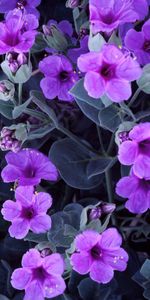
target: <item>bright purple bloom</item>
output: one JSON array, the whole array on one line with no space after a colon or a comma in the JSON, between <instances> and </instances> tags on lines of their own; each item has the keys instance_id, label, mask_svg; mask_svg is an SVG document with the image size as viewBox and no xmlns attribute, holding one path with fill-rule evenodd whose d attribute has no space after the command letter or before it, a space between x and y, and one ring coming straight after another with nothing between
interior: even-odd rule
<instances>
[{"instance_id":1,"label":"bright purple bloom","mask_svg":"<svg viewBox=\"0 0 150 300\"><path fill-rule=\"evenodd\" d=\"M123 142L119 147L119 151L118 156L120 162L124 165L133 165L133 171L136 176L140 178L150 179L150 122L145 122L147 123L142 123L137 125L130 131L128 136L128 140Z\"/></svg>"},{"instance_id":2,"label":"bright purple bloom","mask_svg":"<svg viewBox=\"0 0 150 300\"><path fill-rule=\"evenodd\" d=\"M81 39L80 42L80 47L78 48L73 48L68 50L67 55L71 60L73 63L77 63L77 60L80 55L83 54L87 53L89 51L88 46L88 42L89 36L87 35Z\"/></svg>"},{"instance_id":3,"label":"bright purple bloom","mask_svg":"<svg viewBox=\"0 0 150 300\"><path fill-rule=\"evenodd\" d=\"M42 0L13 0L9 1L5 0L1 0L0 3L0 13L7 13L12 10L16 8L19 10L25 10L27 13L37 15L35 16L39 17L39 13L36 8L36 7L40 5L41 1Z\"/></svg>"},{"instance_id":4,"label":"bright purple bloom","mask_svg":"<svg viewBox=\"0 0 150 300\"><path fill-rule=\"evenodd\" d=\"M54 56L49 56L45 58L40 62L39 67L40 71L44 73L45 77L46 78L42 79L40 85L46 98L49 99L53 99L57 97L58 97L59 100L68 101L73 101L73 98L68 92L72 87L78 78L78 76L74 70L72 65L68 59L65 56L61 55L52 55Z\"/></svg>"},{"instance_id":5,"label":"bright purple bloom","mask_svg":"<svg viewBox=\"0 0 150 300\"><path fill-rule=\"evenodd\" d=\"M130 22L135 22L135 21L145 17L148 12L148 7L147 0L100 0L102 1L96 0L90 0L89 6L90 10L90 18L92 31L94 34L101 31L104 32L110 32L117 28L119 25Z\"/></svg>"},{"instance_id":6,"label":"bright purple bloom","mask_svg":"<svg viewBox=\"0 0 150 300\"><path fill-rule=\"evenodd\" d=\"M131 90L131 86L130 82L140 77L142 71L138 63L129 55L124 54L120 49L113 45L107 45L109 44L103 46L101 52L90 52L86 54L81 55L78 60L78 66L81 72L85 72L86 73L84 81L84 86L90 96L94 98L99 98L105 94L114 102L120 102L124 100L128 100L131 95L132 91Z\"/></svg>"},{"instance_id":7,"label":"bright purple bloom","mask_svg":"<svg viewBox=\"0 0 150 300\"><path fill-rule=\"evenodd\" d=\"M146 65L144 64L150 63L150 18L148 21L144 23L143 27L141 32L138 32L134 29L130 29L127 33L125 37L125 44L127 48L133 51L138 60L141 65Z\"/></svg>"},{"instance_id":8,"label":"bright purple bloom","mask_svg":"<svg viewBox=\"0 0 150 300\"><path fill-rule=\"evenodd\" d=\"M28 52L34 43L36 34L37 34L36 30L35 30L38 26L38 20L34 15L30 14L24 14L19 10L16 10L9 12L4 22L0 22L0 54L4 54L8 52L18 52L16 53L24 52Z\"/></svg>"},{"instance_id":9,"label":"bright purple bloom","mask_svg":"<svg viewBox=\"0 0 150 300\"><path fill-rule=\"evenodd\" d=\"M18 181L19 185L24 185L22 186L31 185L36 185L40 183L41 179L43 179L53 181L57 180L58 176L58 173L56 168L52 162L42 153L37 150L33 149L30 149L26 148L28 149L23 149L17 153L10 152L6 154L5 158L8 164L2 171L1 176L4 182L11 182Z\"/></svg>"},{"instance_id":10,"label":"bright purple bloom","mask_svg":"<svg viewBox=\"0 0 150 300\"><path fill-rule=\"evenodd\" d=\"M23 255L22 262L22 267L15 270L12 275L11 282L12 286L16 289L21 290L25 290L25 295L24 300L34 299L39 300L44 300L44 298L53 298L59 295L63 294L66 287L64 280L61 275L63 274L64 270L64 262L60 255L56 253L50 255L43 258L41 257L39 252L35 249L31 249Z\"/></svg>"},{"instance_id":11,"label":"bright purple bloom","mask_svg":"<svg viewBox=\"0 0 150 300\"><path fill-rule=\"evenodd\" d=\"M126 264L128 260L128 256L125 250L120 247L122 240L121 236L115 228L110 228L100 234L95 231L91 230L87 230L80 234L75 238L75 243L76 251L71 257L71 263L75 271L81 274L85 274L90 273L91 279L99 283L108 283L113 278L114 274L114 270L123 271L126 269Z\"/></svg>"},{"instance_id":12,"label":"bright purple bloom","mask_svg":"<svg viewBox=\"0 0 150 300\"><path fill-rule=\"evenodd\" d=\"M31 186L23 186L16 188L15 194L16 202L10 200L4 201L3 207L1 211L3 216L5 220L13 222L9 228L9 232L11 237L16 237L14 238L20 239L24 238L27 234L29 230L30 230L37 234L42 233L48 231L51 227L51 220L50 216L46 214L47 210L51 207L52 203L52 198L48 193L42 192L34 194L34 188Z\"/></svg>"},{"instance_id":13,"label":"bright purple bloom","mask_svg":"<svg viewBox=\"0 0 150 300\"><path fill-rule=\"evenodd\" d=\"M136 176L132 172L130 176L124 177L118 181L116 188L116 193L122 197L128 199L128 200L125 205L125 206L130 212L138 214L146 212L150 207L150 180L141 179Z\"/></svg>"}]
</instances>

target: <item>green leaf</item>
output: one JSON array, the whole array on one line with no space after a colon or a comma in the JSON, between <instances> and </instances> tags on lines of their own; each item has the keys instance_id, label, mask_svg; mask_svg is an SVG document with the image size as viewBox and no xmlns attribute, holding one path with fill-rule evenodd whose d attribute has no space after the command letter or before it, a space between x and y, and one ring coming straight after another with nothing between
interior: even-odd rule
<instances>
[{"instance_id":1,"label":"green leaf","mask_svg":"<svg viewBox=\"0 0 150 300\"><path fill-rule=\"evenodd\" d=\"M88 118L98 125L99 125L99 121L98 116L100 109L98 109L92 106L85 102L78 99L75 99L76 103L77 103L81 110L86 116Z\"/></svg>"},{"instance_id":2,"label":"green leaf","mask_svg":"<svg viewBox=\"0 0 150 300\"><path fill-rule=\"evenodd\" d=\"M95 158L95 160L90 161L87 168L87 174L89 179L93 177L94 176L101 174L108 170L116 163L117 159L116 157L113 158L109 157L105 158L101 157L103 158Z\"/></svg>"},{"instance_id":3,"label":"green leaf","mask_svg":"<svg viewBox=\"0 0 150 300\"><path fill-rule=\"evenodd\" d=\"M44 39L44 35L41 33L37 34L36 37L35 42L32 48L31 49L31 53L35 53L44 51L47 46L47 44L45 40Z\"/></svg>"},{"instance_id":4,"label":"green leaf","mask_svg":"<svg viewBox=\"0 0 150 300\"><path fill-rule=\"evenodd\" d=\"M101 100L102 99L95 99L89 96L87 92L84 87L84 78L83 78L77 82L75 86L71 89L69 93L76 98L83 101L92 106L96 108L97 109L102 109L104 106Z\"/></svg>"},{"instance_id":5,"label":"green leaf","mask_svg":"<svg viewBox=\"0 0 150 300\"><path fill-rule=\"evenodd\" d=\"M24 83L29 80L30 76L31 78L32 71L32 67L31 63L27 65L28 64L21 65L17 72L14 75L11 71L8 64L8 61L3 61L1 65L1 67L3 71L7 76L13 83Z\"/></svg>"},{"instance_id":6,"label":"green leaf","mask_svg":"<svg viewBox=\"0 0 150 300\"><path fill-rule=\"evenodd\" d=\"M146 259L146 260L142 266L140 272L146 279L150 280L150 259Z\"/></svg>"},{"instance_id":7,"label":"green leaf","mask_svg":"<svg viewBox=\"0 0 150 300\"><path fill-rule=\"evenodd\" d=\"M15 107L13 111L13 117L14 119L18 118L21 114L25 112L25 110L28 106L30 103L32 99L30 98L22 104L18 106Z\"/></svg>"},{"instance_id":8,"label":"green leaf","mask_svg":"<svg viewBox=\"0 0 150 300\"><path fill-rule=\"evenodd\" d=\"M148 94L150 94L150 64L147 64L143 69L142 75L141 76L139 80L137 80L137 84L141 90Z\"/></svg>"},{"instance_id":9,"label":"green leaf","mask_svg":"<svg viewBox=\"0 0 150 300\"><path fill-rule=\"evenodd\" d=\"M10 120L13 119L13 115L12 115L14 107L14 103L13 105L12 101L9 101L5 102L2 100L0 100L0 114L1 114L5 117Z\"/></svg>"},{"instance_id":10,"label":"green leaf","mask_svg":"<svg viewBox=\"0 0 150 300\"><path fill-rule=\"evenodd\" d=\"M113 104L113 105L110 106L103 109L99 112L99 117L100 125L104 128L112 132L116 131L116 130L119 126L122 121L120 116L120 112L118 107Z\"/></svg>"},{"instance_id":11,"label":"green leaf","mask_svg":"<svg viewBox=\"0 0 150 300\"><path fill-rule=\"evenodd\" d=\"M90 158L91 160L91 155L90 151L87 150L69 138L65 138L65 139L55 142L52 146L49 153L50 160L55 164L59 171L61 176L65 182L69 185L73 187L84 189L90 189L94 187L99 185L101 177L99 176L95 176L89 179L87 175L87 168Z\"/></svg>"},{"instance_id":12,"label":"green leaf","mask_svg":"<svg viewBox=\"0 0 150 300\"><path fill-rule=\"evenodd\" d=\"M99 52L104 44L106 44L106 42L103 36L99 33L95 35L92 35L92 32L89 37L88 46L88 47L90 51L94 51Z\"/></svg>"}]
</instances>

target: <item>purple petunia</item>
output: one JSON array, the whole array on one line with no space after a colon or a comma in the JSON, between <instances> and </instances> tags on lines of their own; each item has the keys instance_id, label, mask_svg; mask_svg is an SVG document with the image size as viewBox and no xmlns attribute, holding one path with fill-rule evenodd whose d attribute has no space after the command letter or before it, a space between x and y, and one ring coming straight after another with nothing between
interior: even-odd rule
<instances>
[{"instance_id":1,"label":"purple petunia","mask_svg":"<svg viewBox=\"0 0 150 300\"><path fill-rule=\"evenodd\" d=\"M96 0L90 0L89 6L90 10L90 19L92 31L94 34L98 32L110 32L117 28L119 25L130 22L133 22L137 20L142 19L147 15L148 11L148 7L147 0L100 0L102 1Z\"/></svg>"},{"instance_id":2,"label":"purple petunia","mask_svg":"<svg viewBox=\"0 0 150 300\"><path fill-rule=\"evenodd\" d=\"M34 43L37 32L35 29L38 27L38 19L32 14L24 14L19 10L16 9L8 13L4 22L0 22L0 54L4 54L8 52L14 52L18 53L23 52L28 52L33 45Z\"/></svg>"},{"instance_id":3,"label":"purple petunia","mask_svg":"<svg viewBox=\"0 0 150 300\"><path fill-rule=\"evenodd\" d=\"M7 13L12 10L16 8L16 9L21 10L25 10L27 13L36 15L36 17L39 17L39 13L36 8L36 7L40 5L41 1L41 0L10 0L12 1L1 0L0 3L0 13Z\"/></svg>"},{"instance_id":4,"label":"purple petunia","mask_svg":"<svg viewBox=\"0 0 150 300\"><path fill-rule=\"evenodd\" d=\"M58 176L58 173L56 168L52 162L42 153L37 150L33 149L30 149L26 148L28 149L23 149L20 151L16 153L10 152L6 154L5 158L7 162L7 166L2 170L1 176L4 182L13 182L18 181L18 184L23 186L30 185L36 185L40 183L41 179L43 179L53 181L57 180Z\"/></svg>"},{"instance_id":5,"label":"purple petunia","mask_svg":"<svg viewBox=\"0 0 150 300\"><path fill-rule=\"evenodd\" d=\"M107 283L113 278L114 274L114 270L123 271L126 269L126 264L128 260L128 256L125 250L120 247L122 240L121 236L115 228L110 228L100 234L95 231L91 230L87 230L80 234L75 238L75 243L76 251L71 257L71 263L75 271L81 274L85 274L90 273L91 279L99 283Z\"/></svg>"},{"instance_id":6,"label":"purple petunia","mask_svg":"<svg viewBox=\"0 0 150 300\"><path fill-rule=\"evenodd\" d=\"M22 187L18 187L15 192L16 202L10 200L4 201L3 207L1 211L3 216L5 220L13 222L9 228L9 232L11 237L15 237L16 239L20 239L24 238L27 234L29 230L30 230L37 234L45 232L51 228L51 217L46 214L47 210L51 207L52 203L52 198L48 193L42 192L34 194L34 188L31 186L26 186Z\"/></svg>"},{"instance_id":7,"label":"purple petunia","mask_svg":"<svg viewBox=\"0 0 150 300\"><path fill-rule=\"evenodd\" d=\"M117 184L116 189L116 193L120 196L124 198L127 198L128 200L125 205L125 206L130 212L138 214L146 212L150 207L150 180L141 179L136 176L135 176L133 172L131 172L131 175L121 178Z\"/></svg>"},{"instance_id":8,"label":"purple petunia","mask_svg":"<svg viewBox=\"0 0 150 300\"><path fill-rule=\"evenodd\" d=\"M150 124L149 122L145 122L137 125L129 132L128 137L128 139L120 144L119 149L118 157L120 162L124 165L133 165L133 171L136 176L140 178L150 179Z\"/></svg>"},{"instance_id":9,"label":"purple petunia","mask_svg":"<svg viewBox=\"0 0 150 300\"><path fill-rule=\"evenodd\" d=\"M61 55L52 55L54 56L49 56L43 59L39 64L39 68L42 73L44 73L45 77L46 78L42 79L40 85L46 98L49 99L53 99L57 97L58 97L59 100L68 101L73 101L73 98L68 92L72 87L78 78L78 76L74 70L72 65L68 59L65 56Z\"/></svg>"},{"instance_id":10,"label":"purple petunia","mask_svg":"<svg viewBox=\"0 0 150 300\"><path fill-rule=\"evenodd\" d=\"M141 32L138 32L134 29L130 29L127 33L125 37L125 44L127 48L133 51L136 56L138 60L141 65L146 65L144 64L150 63L150 18L148 21L144 23L143 27Z\"/></svg>"},{"instance_id":11,"label":"purple petunia","mask_svg":"<svg viewBox=\"0 0 150 300\"><path fill-rule=\"evenodd\" d=\"M131 95L132 91L131 90L131 86L130 82L140 77L142 71L138 63L129 55L124 54L120 49L113 45L103 45L101 52L92 52L85 54L81 55L78 59L78 66L81 72L85 72L86 73L84 81L84 86L90 96L94 98L99 98L105 94L114 102L120 102L124 100L128 100Z\"/></svg>"},{"instance_id":12,"label":"purple petunia","mask_svg":"<svg viewBox=\"0 0 150 300\"><path fill-rule=\"evenodd\" d=\"M62 277L64 270L64 262L60 255L56 253L50 255L43 258L41 257L39 252L35 249L31 249L23 255L22 262L22 268L19 268L14 271L11 278L11 283L14 288L20 290L25 290L25 295L24 300L34 299L39 300L44 300L44 298L53 298L59 295L63 294L66 287L64 280Z\"/></svg>"}]
</instances>

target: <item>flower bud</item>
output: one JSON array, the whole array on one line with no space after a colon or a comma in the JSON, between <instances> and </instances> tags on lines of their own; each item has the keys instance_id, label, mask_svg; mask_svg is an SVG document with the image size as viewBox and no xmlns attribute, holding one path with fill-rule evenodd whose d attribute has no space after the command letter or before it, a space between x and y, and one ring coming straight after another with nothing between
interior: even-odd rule
<instances>
[{"instance_id":1,"label":"flower bud","mask_svg":"<svg viewBox=\"0 0 150 300\"><path fill-rule=\"evenodd\" d=\"M18 152L20 150L21 146L21 141L17 140L15 136L15 130L10 130L9 128L5 127L3 128L2 129L0 135L0 149L3 151L9 151L9 150L14 152Z\"/></svg>"},{"instance_id":2,"label":"flower bud","mask_svg":"<svg viewBox=\"0 0 150 300\"><path fill-rule=\"evenodd\" d=\"M118 135L121 143L125 141L129 140L129 132L127 131L122 131L124 132L120 132Z\"/></svg>"},{"instance_id":3,"label":"flower bud","mask_svg":"<svg viewBox=\"0 0 150 300\"><path fill-rule=\"evenodd\" d=\"M114 203L102 203L101 207L103 215L104 214L109 214L113 212L115 210L116 206Z\"/></svg>"},{"instance_id":4,"label":"flower bud","mask_svg":"<svg viewBox=\"0 0 150 300\"><path fill-rule=\"evenodd\" d=\"M27 64L27 58L25 54L24 53L20 53L17 58L18 65L20 66L26 64Z\"/></svg>"},{"instance_id":5,"label":"flower bud","mask_svg":"<svg viewBox=\"0 0 150 300\"><path fill-rule=\"evenodd\" d=\"M14 83L13 85L10 81L6 80L2 80L4 81L0 81L0 99L5 101L12 100L14 96L15 90Z\"/></svg>"},{"instance_id":6,"label":"flower bud","mask_svg":"<svg viewBox=\"0 0 150 300\"><path fill-rule=\"evenodd\" d=\"M58 29L56 25L52 24L51 24L49 28L50 32L50 35L46 35L46 40L49 47L55 49L59 51L63 51L67 49L68 45L67 39L65 37L62 31Z\"/></svg>"},{"instance_id":7,"label":"flower bud","mask_svg":"<svg viewBox=\"0 0 150 300\"><path fill-rule=\"evenodd\" d=\"M41 253L41 257L43 258L53 253L52 252L49 248L48 248L46 248L42 250Z\"/></svg>"},{"instance_id":8,"label":"flower bud","mask_svg":"<svg viewBox=\"0 0 150 300\"><path fill-rule=\"evenodd\" d=\"M81 1L77 0L67 0L66 5L67 8L73 8L71 9L78 7L80 3L79 2Z\"/></svg>"},{"instance_id":9,"label":"flower bud","mask_svg":"<svg viewBox=\"0 0 150 300\"><path fill-rule=\"evenodd\" d=\"M101 217L102 213L102 211L100 207L96 207L94 208L90 211L90 215L89 216L90 220L100 219L99 218Z\"/></svg>"},{"instance_id":10,"label":"flower bud","mask_svg":"<svg viewBox=\"0 0 150 300\"><path fill-rule=\"evenodd\" d=\"M19 67L18 63L16 62L18 61L12 61L9 65L9 67L12 73L16 73Z\"/></svg>"},{"instance_id":11,"label":"flower bud","mask_svg":"<svg viewBox=\"0 0 150 300\"><path fill-rule=\"evenodd\" d=\"M47 25L43 25L42 27L44 35L46 36L48 36L46 35L51 36L51 31L49 26Z\"/></svg>"}]
</instances>

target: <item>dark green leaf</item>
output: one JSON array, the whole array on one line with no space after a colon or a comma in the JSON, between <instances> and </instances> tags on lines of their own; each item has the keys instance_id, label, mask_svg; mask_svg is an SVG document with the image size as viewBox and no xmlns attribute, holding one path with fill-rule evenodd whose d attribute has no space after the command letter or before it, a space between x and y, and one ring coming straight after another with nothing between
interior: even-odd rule
<instances>
[{"instance_id":1,"label":"dark green leaf","mask_svg":"<svg viewBox=\"0 0 150 300\"><path fill-rule=\"evenodd\" d=\"M88 165L87 170L87 174L89 179L93 177L94 176L101 174L108 170L116 163L117 160L118 159L109 157L105 158L106 157L98 158L98 157L94 159L96 160L91 160Z\"/></svg>"},{"instance_id":2,"label":"dark green leaf","mask_svg":"<svg viewBox=\"0 0 150 300\"><path fill-rule=\"evenodd\" d=\"M107 129L112 132L116 131L116 130L119 126L122 121L120 115L120 113L118 107L112 105L102 109L99 113L99 118L100 124L103 128Z\"/></svg>"}]
</instances>

